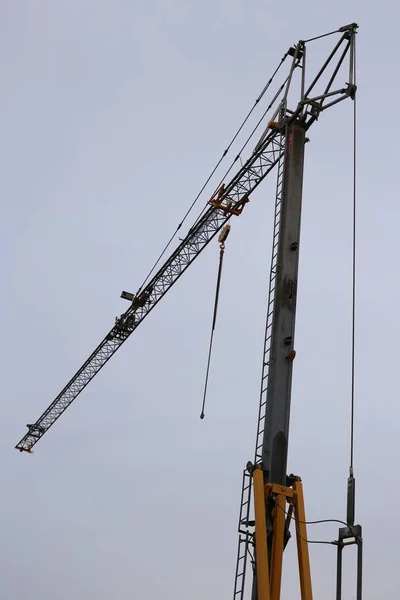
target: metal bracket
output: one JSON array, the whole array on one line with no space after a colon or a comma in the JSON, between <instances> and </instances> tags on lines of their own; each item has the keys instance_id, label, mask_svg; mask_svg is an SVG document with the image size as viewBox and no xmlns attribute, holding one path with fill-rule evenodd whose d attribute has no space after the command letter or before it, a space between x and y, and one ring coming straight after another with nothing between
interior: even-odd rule
<instances>
[{"instance_id":1,"label":"metal bracket","mask_svg":"<svg viewBox=\"0 0 400 600\"><path fill-rule=\"evenodd\" d=\"M362 529L361 525L353 525L339 528L339 534L337 543L337 575L336 600L342 600L342 555L344 547L351 545L357 545L357 578L356 582L357 590L356 600L362 600L362 552L363 548Z\"/></svg>"}]
</instances>

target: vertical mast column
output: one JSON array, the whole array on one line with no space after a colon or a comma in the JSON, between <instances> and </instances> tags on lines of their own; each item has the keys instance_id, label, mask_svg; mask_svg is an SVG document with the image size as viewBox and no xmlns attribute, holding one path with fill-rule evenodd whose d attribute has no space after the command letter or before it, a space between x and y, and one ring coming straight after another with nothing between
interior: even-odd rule
<instances>
[{"instance_id":1,"label":"vertical mast column","mask_svg":"<svg viewBox=\"0 0 400 600\"><path fill-rule=\"evenodd\" d=\"M284 166L281 217L277 262L277 271L271 344L265 424L262 453L262 465L265 481L285 485L286 481L292 374L294 351L294 343L299 253L305 137L305 128L301 122L297 121L288 126L286 145L286 153Z\"/></svg>"}]
</instances>

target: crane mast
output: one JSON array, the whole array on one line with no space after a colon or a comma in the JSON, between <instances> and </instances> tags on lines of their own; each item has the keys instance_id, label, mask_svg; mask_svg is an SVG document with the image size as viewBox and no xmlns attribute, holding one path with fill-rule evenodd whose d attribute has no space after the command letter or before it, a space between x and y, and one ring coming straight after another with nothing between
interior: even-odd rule
<instances>
[{"instance_id":1,"label":"crane mast","mask_svg":"<svg viewBox=\"0 0 400 600\"><path fill-rule=\"evenodd\" d=\"M305 129L302 120L296 120L288 128L286 136L286 150L283 167L283 178L280 213L280 226L275 273L274 317L271 329L271 346L266 403L265 423L261 453L261 462L265 480L286 485L291 389L293 360L295 355L294 344L300 233L305 137Z\"/></svg>"},{"instance_id":2,"label":"crane mast","mask_svg":"<svg viewBox=\"0 0 400 600\"><path fill-rule=\"evenodd\" d=\"M291 508L298 521L305 521L304 504L300 479L287 475L287 462L293 362L295 357L294 343L299 256L304 154L306 139L305 117L301 116L288 122L282 136L285 150L278 164L273 243L261 388L261 395L254 463L249 462L244 473L239 522L239 541L234 593L234 599L244 599L246 590L245 581L248 556L252 556L250 548L254 550L253 567L252 600L277 600L280 594L283 550L289 538L289 522L286 524L287 502L296 498L296 505ZM305 531L298 538L301 561L302 600L312 600L311 577ZM254 496L254 518L252 515L251 494L253 490Z\"/></svg>"},{"instance_id":3,"label":"crane mast","mask_svg":"<svg viewBox=\"0 0 400 600\"><path fill-rule=\"evenodd\" d=\"M288 475L287 464L293 361L296 353L294 348L300 238L304 153L308 130L324 111L347 98L355 99L355 39L358 25L353 23L331 33L340 33L339 40L314 76L307 80L306 50L313 39L297 43L284 55L290 59L289 73L276 94L274 112L253 152L233 178L219 187L182 241L153 277L134 294L123 292L121 296L130 302L129 307L118 319L94 351L35 423L28 425L28 431L15 447L20 451L30 452L35 445L135 330L232 216L240 215L251 194L276 165L277 182L269 293L265 334L259 409L254 460L244 469L239 520L239 540L233 600L243 600L251 594L252 600L280 600L283 551L290 537L289 528L291 521L295 522L302 600L312 600L311 579L302 482L298 476ZM353 537L359 546L362 531L353 521L341 534L340 541ZM345 66L347 81L338 88L335 84ZM299 72L299 88L293 105L294 77ZM250 565L252 573L251 581L245 579ZM362 600L360 587L356 600Z\"/></svg>"}]
</instances>

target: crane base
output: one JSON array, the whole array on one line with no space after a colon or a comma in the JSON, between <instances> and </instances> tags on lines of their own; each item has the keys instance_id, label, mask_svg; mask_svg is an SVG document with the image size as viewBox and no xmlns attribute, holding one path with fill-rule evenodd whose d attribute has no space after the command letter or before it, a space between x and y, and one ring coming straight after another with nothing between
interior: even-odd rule
<instances>
[{"instance_id":1,"label":"crane base","mask_svg":"<svg viewBox=\"0 0 400 600\"><path fill-rule=\"evenodd\" d=\"M312 600L311 574L308 548L303 488L300 477L295 477L292 487L285 486L264 482L264 473L259 465L252 473L254 494L255 528L254 538L255 546L255 555L257 600L280 600L283 557L285 542L285 534L288 530L291 520L295 521L301 596L301 600ZM272 546L268 541L267 518L267 506L271 506L271 502L273 507Z\"/></svg>"}]
</instances>

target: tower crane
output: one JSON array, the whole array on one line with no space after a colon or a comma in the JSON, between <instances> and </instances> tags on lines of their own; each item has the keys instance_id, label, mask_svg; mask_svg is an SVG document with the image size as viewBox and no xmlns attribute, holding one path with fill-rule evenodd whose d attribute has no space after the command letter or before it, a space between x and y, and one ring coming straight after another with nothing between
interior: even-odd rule
<instances>
[{"instance_id":1,"label":"tower crane","mask_svg":"<svg viewBox=\"0 0 400 600\"><path fill-rule=\"evenodd\" d=\"M270 104L271 114L262 121L264 130L253 151L231 179L222 182L177 247L152 276L134 294L123 290L121 297L129 302L128 309L119 317L92 353L40 417L35 421L15 447L22 452L32 453L32 449L129 337L217 234L225 238L229 219L242 213L252 193L272 170L277 166L277 177L269 293L263 355L261 387L254 460L248 463L243 475L239 522L239 540L233 600L241 600L251 596L252 600L280 600L283 552L290 537L289 526L292 520L295 524L299 565L301 600L313 600L302 481L299 477L287 474L287 462L295 327L304 155L307 131L327 109L348 98L355 100L355 44L357 25L352 23L322 36L300 41L288 50L281 62L288 60L289 64L287 75ZM341 599L341 571L342 549L353 542L358 548L357 600L361 600L362 544L361 527L354 524L354 478L351 470L348 482L348 512L345 526L339 530L337 584L336 599ZM309 76L307 59L309 45L316 40L331 35L336 37L336 43L318 69ZM253 577L246 579L249 569Z\"/></svg>"}]
</instances>

